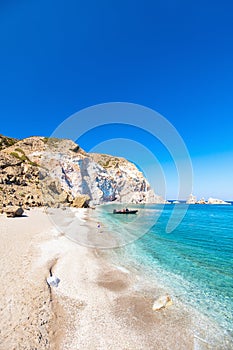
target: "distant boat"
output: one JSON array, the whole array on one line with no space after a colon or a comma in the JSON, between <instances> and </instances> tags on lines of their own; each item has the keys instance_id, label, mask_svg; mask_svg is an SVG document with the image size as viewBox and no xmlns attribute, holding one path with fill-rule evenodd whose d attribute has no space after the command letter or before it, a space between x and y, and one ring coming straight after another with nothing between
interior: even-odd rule
<instances>
[{"instance_id":1,"label":"distant boat","mask_svg":"<svg viewBox=\"0 0 233 350\"><path fill-rule=\"evenodd\" d=\"M125 209L118 210L114 209L113 212L113 214L135 214L139 211L137 210L130 210L127 208Z\"/></svg>"}]
</instances>

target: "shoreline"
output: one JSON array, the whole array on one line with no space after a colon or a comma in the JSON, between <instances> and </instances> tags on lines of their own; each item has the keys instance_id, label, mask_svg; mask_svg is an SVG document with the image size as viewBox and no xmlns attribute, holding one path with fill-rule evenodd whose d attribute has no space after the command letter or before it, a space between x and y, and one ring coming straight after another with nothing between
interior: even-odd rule
<instances>
[{"instance_id":1,"label":"shoreline","mask_svg":"<svg viewBox=\"0 0 233 350\"><path fill-rule=\"evenodd\" d=\"M156 312L152 311L153 300L162 293L169 292L161 289L154 281L150 284L146 283L141 272L115 263L111 258L111 251L94 248L88 248L77 244L56 229L43 209L33 209L25 212L28 217L10 219L0 215L2 248L1 255L1 275L3 294L3 301L1 311L1 350L8 350L21 343L24 349L30 349L34 346L38 349L56 349L61 350L72 349L123 349L127 350L156 349L192 350L195 344L203 349L208 349L207 345L201 340L195 339L193 332L193 326L192 312L174 300L173 306ZM89 230L88 235L92 235L91 230L96 226L96 222L90 222L88 216L88 210L73 210L80 224L79 231ZM46 282L50 269L60 280L58 287L51 287L51 293Z\"/></svg>"},{"instance_id":2,"label":"shoreline","mask_svg":"<svg viewBox=\"0 0 233 350\"><path fill-rule=\"evenodd\" d=\"M184 326L187 320L191 321L188 326L189 335L193 340L193 349L196 349L195 345L199 349L226 349L228 350L233 349L233 338L232 333L219 325L215 319L211 318L199 309L196 304L192 304L187 300L187 296L178 293L174 287L166 283L156 274L152 274L149 266L140 266L131 260L126 263L122 263L124 260L124 252L121 257L117 257L109 258L113 265L122 270L128 271L128 273L132 273L138 277L134 286L134 287L139 293L144 295L153 301L161 295L169 295L173 303L174 323L181 317L184 319ZM205 302L208 303L208 298Z\"/></svg>"}]
</instances>

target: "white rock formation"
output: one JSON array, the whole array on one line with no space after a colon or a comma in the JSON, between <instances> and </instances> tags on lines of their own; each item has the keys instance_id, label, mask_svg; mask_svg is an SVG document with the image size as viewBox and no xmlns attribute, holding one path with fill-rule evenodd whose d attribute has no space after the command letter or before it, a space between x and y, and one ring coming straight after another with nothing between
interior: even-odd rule
<instances>
[{"instance_id":1,"label":"white rock formation","mask_svg":"<svg viewBox=\"0 0 233 350\"><path fill-rule=\"evenodd\" d=\"M204 197L201 198L201 199L197 201L197 204L207 204Z\"/></svg>"},{"instance_id":2,"label":"white rock formation","mask_svg":"<svg viewBox=\"0 0 233 350\"><path fill-rule=\"evenodd\" d=\"M118 202L133 203L163 203L165 202L160 196L156 195L143 175L135 165L123 158L101 154L87 153L78 148L77 144L69 140L61 140L57 141L56 140L47 143L45 148L30 153L30 159L39 161L42 166L42 176L46 180L41 182L45 187L44 193L51 195L51 185L52 181L58 182L59 186L54 186L57 188L61 186L62 190L70 196L74 198L80 195L88 195L90 198L90 205L96 205L114 201ZM48 192L46 186L50 188Z\"/></svg>"},{"instance_id":3,"label":"white rock formation","mask_svg":"<svg viewBox=\"0 0 233 350\"><path fill-rule=\"evenodd\" d=\"M195 196L192 194L191 193L186 202L186 204L196 204L197 200L196 196Z\"/></svg>"},{"instance_id":4,"label":"white rock formation","mask_svg":"<svg viewBox=\"0 0 233 350\"><path fill-rule=\"evenodd\" d=\"M231 205L231 203L227 202L226 202L223 200L210 197L208 200L207 204L216 205L220 205L218 204L223 205Z\"/></svg>"}]
</instances>

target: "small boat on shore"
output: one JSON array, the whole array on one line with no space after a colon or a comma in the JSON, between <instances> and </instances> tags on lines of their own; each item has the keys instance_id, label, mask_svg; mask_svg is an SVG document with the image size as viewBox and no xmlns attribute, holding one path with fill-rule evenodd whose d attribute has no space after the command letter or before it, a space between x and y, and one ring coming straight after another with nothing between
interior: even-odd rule
<instances>
[{"instance_id":1,"label":"small boat on shore","mask_svg":"<svg viewBox=\"0 0 233 350\"><path fill-rule=\"evenodd\" d=\"M118 210L114 209L113 212L113 214L135 214L139 211L137 210L131 210L127 208L125 209Z\"/></svg>"}]
</instances>

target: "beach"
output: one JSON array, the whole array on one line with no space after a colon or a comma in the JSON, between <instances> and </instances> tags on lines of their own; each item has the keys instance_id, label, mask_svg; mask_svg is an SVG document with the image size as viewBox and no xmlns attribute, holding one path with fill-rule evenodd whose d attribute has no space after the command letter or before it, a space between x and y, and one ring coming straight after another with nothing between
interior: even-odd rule
<instances>
[{"instance_id":1,"label":"beach","mask_svg":"<svg viewBox=\"0 0 233 350\"><path fill-rule=\"evenodd\" d=\"M112 265L106 260L105 253L101 250L85 248L73 242L56 230L43 209L36 209L25 212L25 217L9 219L1 214L1 297L1 323L0 350L19 349L170 349L193 349L193 337L190 331L190 325L186 326L182 319L187 318L186 314L175 315L175 308L171 307L157 312L152 311L153 300L152 296L137 292L133 287L137 279L136 275ZM58 287L49 288L46 282L50 269L60 280Z\"/></svg>"}]
</instances>

